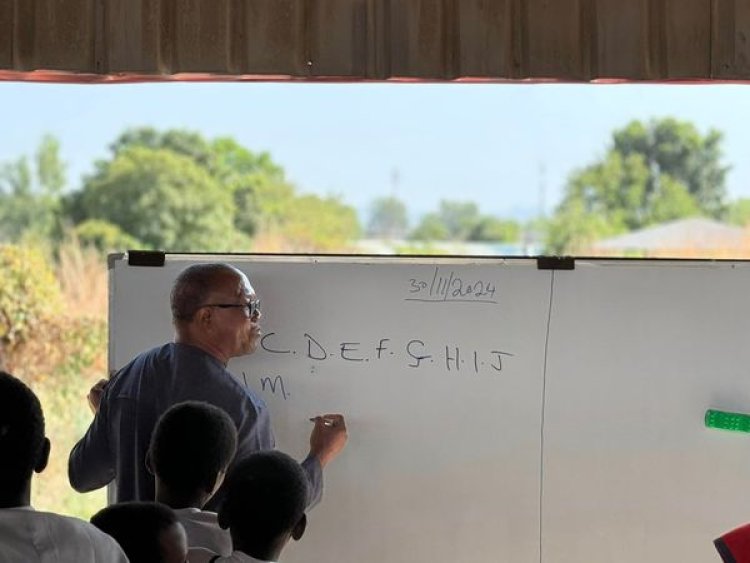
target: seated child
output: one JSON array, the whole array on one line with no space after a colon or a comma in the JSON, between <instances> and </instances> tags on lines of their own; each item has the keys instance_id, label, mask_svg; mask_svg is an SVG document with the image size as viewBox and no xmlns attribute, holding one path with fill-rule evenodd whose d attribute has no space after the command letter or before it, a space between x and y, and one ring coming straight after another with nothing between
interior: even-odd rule
<instances>
[{"instance_id":1,"label":"seated child","mask_svg":"<svg viewBox=\"0 0 750 563\"><path fill-rule=\"evenodd\" d=\"M300 540L305 530L308 481L300 465L286 454L276 451L266 451L252 454L237 464L228 477L226 487L227 494L218 514L219 524L230 531L234 552L226 557L211 555L203 550L190 550L190 563L225 562L275 562L290 539Z\"/></svg>"},{"instance_id":2,"label":"seated child","mask_svg":"<svg viewBox=\"0 0 750 563\"><path fill-rule=\"evenodd\" d=\"M231 539L228 532L218 526L217 513L201 510L223 482L227 468L234 457L237 445L237 433L232 419L221 409L208 403L191 401L177 404L165 412L159 420L153 433L146 464L155 477L156 489L156 500L171 507L186 530L189 547L204 547L218 554L227 555L232 551Z\"/></svg>"},{"instance_id":3,"label":"seated child","mask_svg":"<svg viewBox=\"0 0 750 563\"><path fill-rule=\"evenodd\" d=\"M97 513L91 518L91 523L101 530L115 539L127 556L130 563L185 563L187 555L187 543L185 531L171 508L155 502L126 502L108 506Z\"/></svg>"},{"instance_id":4,"label":"seated child","mask_svg":"<svg viewBox=\"0 0 750 563\"><path fill-rule=\"evenodd\" d=\"M68 561L80 563L127 563L126 556L114 540L87 522L74 518L35 510L30 506L32 474L42 472L47 464L51 447L49 439L45 437L45 424L41 405L35 394L23 383L8 373L0 371L0 563L30 563L46 561Z\"/></svg>"}]
</instances>

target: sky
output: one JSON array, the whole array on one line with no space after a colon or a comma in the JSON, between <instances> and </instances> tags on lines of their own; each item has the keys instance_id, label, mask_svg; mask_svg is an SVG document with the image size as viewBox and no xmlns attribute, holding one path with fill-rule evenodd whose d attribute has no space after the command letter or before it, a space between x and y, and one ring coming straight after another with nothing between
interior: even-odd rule
<instances>
[{"instance_id":1,"label":"sky","mask_svg":"<svg viewBox=\"0 0 750 563\"><path fill-rule=\"evenodd\" d=\"M750 86L732 85L377 84L244 83L189 83L70 85L0 82L0 163L34 152L43 134L50 133L60 138L72 188L79 186L81 176L91 171L94 159L107 157L107 147L126 127L187 128L211 137L231 136L253 151L268 151L300 191L339 195L361 212L363 221L374 197L396 195L407 203L413 219L438 207L440 200L475 201L483 213L524 219L544 211L549 214L560 199L567 177L577 168L588 165L605 153L613 131L632 120L671 116L691 121L705 134L712 127L724 132L725 163L731 166L727 181L730 198L750 197L750 165L746 156L750 141Z\"/></svg>"}]
</instances>

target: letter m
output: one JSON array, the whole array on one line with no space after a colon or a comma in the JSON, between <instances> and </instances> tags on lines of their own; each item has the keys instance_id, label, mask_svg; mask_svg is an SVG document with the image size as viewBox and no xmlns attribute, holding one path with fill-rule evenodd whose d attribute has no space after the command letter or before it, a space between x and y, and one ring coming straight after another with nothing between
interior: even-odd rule
<instances>
[{"instance_id":1,"label":"letter m","mask_svg":"<svg viewBox=\"0 0 750 563\"><path fill-rule=\"evenodd\" d=\"M266 391L267 387L270 388L271 394L276 394L278 388L284 398L286 399L286 393L283 380L281 376L276 375L273 379L269 376L269 377L260 377L261 389L262 391Z\"/></svg>"}]
</instances>

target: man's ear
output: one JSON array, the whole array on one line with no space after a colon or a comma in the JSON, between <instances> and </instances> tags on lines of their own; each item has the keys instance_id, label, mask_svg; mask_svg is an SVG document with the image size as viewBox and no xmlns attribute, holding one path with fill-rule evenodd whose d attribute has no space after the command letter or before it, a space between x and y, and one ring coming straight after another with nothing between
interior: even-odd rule
<instances>
[{"instance_id":1,"label":"man's ear","mask_svg":"<svg viewBox=\"0 0 750 563\"><path fill-rule=\"evenodd\" d=\"M34 467L34 471L37 473L41 473L47 466L49 459L51 447L51 443L49 439L45 436L43 443L42 449L41 449L39 457Z\"/></svg>"},{"instance_id":2,"label":"man's ear","mask_svg":"<svg viewBox=\"0 0 750 563\"><path fill-rule=\"evenodd\" d=\"M155 473L153 469L153 465L151 452L150 448L147 452L145 460L145 465L147 469L148 473L155 476Z\"/></svg>"},{"instance_id":3,"label":"man's ear","mask_svg":"<svg viewBox=\"0 0 750 563\"><path fill-rule=\"evenodd\" d=\"M306 529L307 519L304 513L300 519L292 530L292 538L296 541L302 538Z\"/></svg>"},{"instance_id":4,"label":"man's ear","mask_svg":"<svg viewBox=\"0 0 750 563\"><path fill-rule=\"evenodd\" d=\"M212 307L203 307L199 309L194 318L196 318L199 324L210 324L212 317Z\"/></svg>"}]
</instances>

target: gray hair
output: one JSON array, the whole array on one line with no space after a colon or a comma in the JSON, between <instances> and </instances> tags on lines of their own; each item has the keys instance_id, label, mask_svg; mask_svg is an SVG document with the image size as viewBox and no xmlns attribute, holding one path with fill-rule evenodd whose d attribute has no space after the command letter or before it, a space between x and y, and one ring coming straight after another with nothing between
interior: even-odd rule
<instances>
[{"instance_id":1,"label":"gray hair","mask_svg":"<svg viewBox=\"0 0 750 563\"><path fill-rule=\"evenodd\" d=\"M175 280L171 292L170 300L173 322L178 323L190 322L199 308L205 303L211 293L215 288L218 281L228 275L235 276L239 275L239 271L234 267L224 263L205 263L192 265L183 270Z\"/></svg>"}]
</instances>

